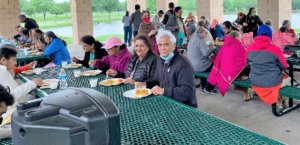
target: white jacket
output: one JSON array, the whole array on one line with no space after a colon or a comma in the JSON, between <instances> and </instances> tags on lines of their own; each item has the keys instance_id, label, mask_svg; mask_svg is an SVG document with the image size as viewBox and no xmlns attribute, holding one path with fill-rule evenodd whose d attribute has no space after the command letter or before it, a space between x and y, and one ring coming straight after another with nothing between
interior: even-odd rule
<instances>
[{"instance_id":1,"label":"white jacket","mask_svg":"<svg viewBox=\"0 0 300 145\"><path fill-rule=\"evenodd\" d=\"M29 81L20 85L15 81L13 77L9 72L5 66L1 65L0 66L0 83L2 86L7 87L9 88L11 93L14 97L15 98L15 102L14 105L9 107L6 113L1 116L4 118L13 111L15 110L17 104L28 100L28 93L37 87L37 86L33 81ZM0 128L0 139L2 138L6 138L11 136L11 129L7 128Z\"/></svg>"},{"instance_id":2,"label":"white jacket","mask_svg":"<svg viewBox=\"0 0 300 145\"><path fill-rule=\"evenodd\" d=\"M12 95L14 96L16 101L20 99L20 97L25 96L31 91L37 87L35 83L33 81L29 81L23 84L19 85L14 79L9 72L5 66L1 65L0 66L0 84L4 86L5 87L9 87L10 90Z\"/></svg>"}]
</instances>

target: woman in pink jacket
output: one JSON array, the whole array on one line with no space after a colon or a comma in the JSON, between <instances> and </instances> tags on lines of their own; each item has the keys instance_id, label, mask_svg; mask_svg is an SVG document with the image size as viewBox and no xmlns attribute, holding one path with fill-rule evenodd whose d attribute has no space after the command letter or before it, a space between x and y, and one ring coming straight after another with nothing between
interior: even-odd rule
<instances>
[{"instance_id":1,"label":"woman in pink jacket","mask_svg":"<svg viewBox=\"0 0 300 145\"><path fill-rule=\"evenodd\" d=\"M123 44L121 39L116 37L111 37L105 44L103 48L105 48L108 53L108 56L106 56L101 59L96 60L91 62L91 65L98 69L100 69L107 73L105 74L112 77L119 77L123 78L125 77L125 73L127 66L131 60L132 56L128 50L125 44Z\"/></svg>"}]
</instances>

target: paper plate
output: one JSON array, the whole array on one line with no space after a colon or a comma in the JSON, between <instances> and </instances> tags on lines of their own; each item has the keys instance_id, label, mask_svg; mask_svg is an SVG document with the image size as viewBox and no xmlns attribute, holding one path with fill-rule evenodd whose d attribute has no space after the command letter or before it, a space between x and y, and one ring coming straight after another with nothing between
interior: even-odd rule
<instances>
[{"instance_id":1,"label":"paper plate","mask_svg":"<svg viewBox=\"0 0 300 145\"><path fill-rule=\"evenodd\" d=\"M128 98L135 99L140 99L148 96L152 94L150 89L138 89L141 91L145 91L140 93L142 94L135 94L137 93L136 90L137 89L131 89L133 90L129 90L123 93L123 96Z\"/></svg>"},{"instance_id":2,"label":"paper plate","mask_svg":"<svg viewBox=\"0 0 300 145\"><path fill-rule=\"evenodd\" d=\"M91 70L83 72L80 74L83 76L95 76L101 73L103 71L99 70Z\"/></svg>"},{"instance_id":3,"label":"paper plate","mask_svg":"<svg viewBox=\"0 0 300 145\"><path fill-rule=\"evenodd\" d=\"M120 78L114 78L112 79L107 79L100 82L99 83L100 85L107 86L112 86L119 85L123 83L124 79Z\"/></svg>"}]
</instances>

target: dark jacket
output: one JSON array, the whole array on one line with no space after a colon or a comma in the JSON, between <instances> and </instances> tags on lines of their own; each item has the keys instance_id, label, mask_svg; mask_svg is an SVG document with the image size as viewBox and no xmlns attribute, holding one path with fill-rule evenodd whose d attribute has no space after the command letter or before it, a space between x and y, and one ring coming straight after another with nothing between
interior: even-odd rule
<instances>
[{"instance_id":1,"label":"dark jacket","mask_svg":"<svg viewBox=\"0 0 300 145\"><path fill-rule=\"evenodd\" d=\"M141 19L142 16L142 14L139 9L138 11L136 11L132 14L131 19L131 27L133 24L133 29L134 31L138 31L141 23L142 21L142 17Z\"/></svg>"},{"instance_id":2,"label":"dark jacket","mask_svg":"<svg viewBox=\"0 0 300 145\"><path fill-rule=\"evenodd\" d=\"M129 77L130 77L130 75L134 69L135 67L135 71L133 75L133 79L136 81L141 82L145 82L152 81L154 74L157 62L157 56L151 52L149 52L144 59L140 61L138 57L139 56L135 56L132 60L128 66L126 70L126 75L125 73L126 78Z\"/></svg>"},{"instance_id":3,"label":"dark jacket","mask_svg":"<svg viewBox=\"0 0 300 145\"><path fill-rule=\"evenodd\" d=\"M271 44L271 40L269 37L265 36L258 36L254 39L254 43L249 46L248 49L248 64L250 67L250 76L249 74L250 83L257 87L267 88L269 87L273 87L281 83L283 79L282 72L282 70L288 66L288 65L279 47L275 46L276 45Z\"/></svg>"},{"instance_id":4,"label":"dark jacket","mask_svg":"<svg viewBox=\"0 0 300 145\"><path fill-rule=\"evenodd\" d=\"M172 17L170 16L174 15L174 10L168 10L165 14L163 19L162 24L166 25L168 21L169 17Z\"/></svg>"},{"instance_id":5,"label":"dark jacket","mask_svg":"<svg viewBox=\"0 0 300 145\"><path fill-rule=\"evenodd\" d=\"M161 58L157 59L157 63L154 76L153 81L149 82L147 82L147 87L150 88L155 87L153 86L157 85L161 87L164 88L164 93L163 95L171 98L178 101L193 107L197 107L197 103L195 91L195 85L194 80L193 69L188 60L182 55L178 53L175 53L175 54L171 60L167 61L162 60Z\"/></svg>"},{"instance_id":6,"label":"dark jacket","mask_svg":"<svg viewBox=\"0 0 300 145\"><path fill-rule=\"evenodd\" d=\"M24 27L29 30L31 29L38 28L39 28L38 24L37 23L34 19L30 18L28 18L25 20L25 24Z\"/></svg>"},{"instance_id":7,"label":"dark jacket","mask_svg":"<svg viewBox=\"0 0 300 145\"><path fill-rule=\"evenodd\" d=\"M94 57L95 61L97 59L102 59L103 57L108 55L108 54L105 49L101 48L96 48L95 51L95 59ZM79 63L83 65L84 67L88 68L89 66L90 56L90 52L85 52L85 55L83 60L80 60L76 63Z\"/></svg>"},{"instance_id":8,"label":"dark jacket","mask_svg":"<svg viewBox=\"0 0 300 145\"><path fill-rule=\"evenodd\" d=\"M254 38L257 34L258 28L258 26L263 25L263 23L260 18L260 17L256 15L257 16L252 17L252 16L247 15L242 19L241 23L244 24L242 23L246 23L249 25L247 26L243 26L243 32L246 33L253 32L253 33Z\"/></svg>"},{"instance_id":9,"label":"dark jacket","mask_svg":"<svg viewBox=\"0 0 300 145\"><path fill-rule=\"evenodd\" d=\"M215 28L210 28L210 32L214 40L216 40L216 38L218 38L223 39L225 34L224 35L224 31L222 27L218 24L217 24Z\"/></svg>"}]
</instances>

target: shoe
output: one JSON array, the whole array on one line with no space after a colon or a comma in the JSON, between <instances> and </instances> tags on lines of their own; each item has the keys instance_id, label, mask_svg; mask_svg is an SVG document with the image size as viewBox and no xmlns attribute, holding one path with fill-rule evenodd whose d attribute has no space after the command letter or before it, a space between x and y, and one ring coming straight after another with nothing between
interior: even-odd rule
<instances>
[{"instance_id":1,"label":"shoe","mask_svg":"<svg viewBox=\"0 0 300 145\"><path fill-rule=\"evenodd\" d=\"M200 84L196 84L195 86L196 88L200 88L202 86ZM202 90L202 89L201 88L201 90Z\"/></svg>"},{"instance_id":2,"label":"shoe","mask_svg":"<svg viewBox=\"0 0 300 145\"><path fill-rule=\"evenodd\" d=\"M217 94L217 91L216 90L212 90L208 91L207 89L203 89L203 93L204 92L208 94L213 95Z\"/></svg>"}]
</instances>

